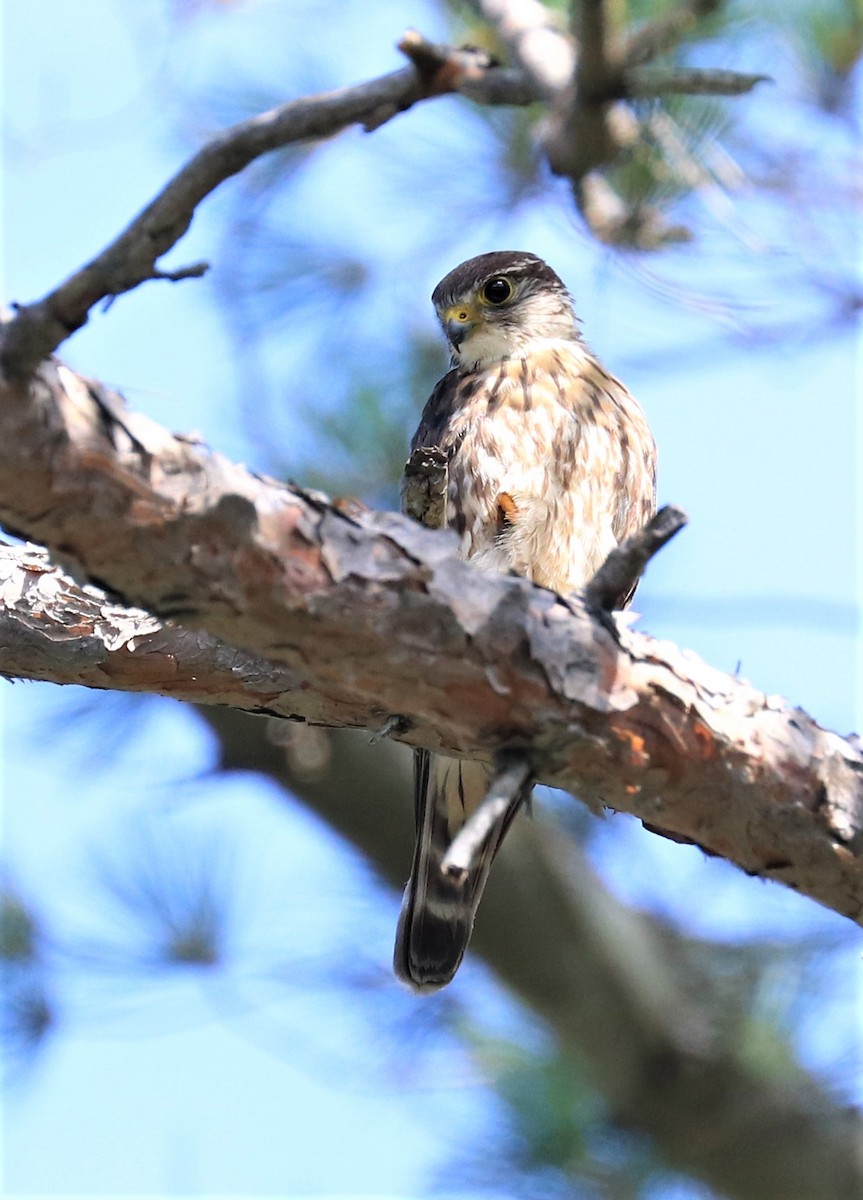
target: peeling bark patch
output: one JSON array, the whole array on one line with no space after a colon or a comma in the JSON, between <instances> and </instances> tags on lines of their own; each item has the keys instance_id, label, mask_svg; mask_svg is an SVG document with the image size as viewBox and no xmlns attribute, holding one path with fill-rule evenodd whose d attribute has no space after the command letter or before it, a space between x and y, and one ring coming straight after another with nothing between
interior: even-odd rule
<instances>
[{"instance_id":1,"label":"peeling bark patch","mask_svg":"<svg viewBox=\"0 0 863 1200\"><path fill-rule=\"evenodd\" d=\"M857 763L840 753L833 753L820 764L818 775L820 782L815 801L815 811L834 838L844 845L863 851L863 764Z\"/></svg>"},{"instance_id":2,"label":"peeling bark patch","mask_svg":"<svg viewBox=\"0 0 863 1200\"><path fill-rule=\"evenodd\" d=\"M696 718L692 723L692 730L702 761L711 761L717 757L717 749L715 739L710 729L701 721Z\"/></svg>"},{"instance_id":3,"label":"peeling bark patch","mask_svg":"<svg viewBox=\"0 0 863 1200\"><path fill-rule=\"evenodd\" d=\"M651 765L651 759L647 752L645 740L643 736L627 726L618 724L612 719L609 725L610 731L618 741L621 748L620 762L627 767L637 769L645 769Z\"/></svg>"},{"instance_id":4,"label":"peeling bark patch","mask_svg":"<svg viewBox=\"0 0 863 1200\"><path fill-rule=\"evenodd\" d=\"M597 654L595 644L587 646L581 641L567 638L564 633L572 618L572 610L559 603L553 603L541 612L528 612L527 631L531 659L540 667L552 688L569 698L576 699L599 711L609 711L613 706L605 681L615 675L614 667L603 656Z\"/></svg>"}]
</instances>

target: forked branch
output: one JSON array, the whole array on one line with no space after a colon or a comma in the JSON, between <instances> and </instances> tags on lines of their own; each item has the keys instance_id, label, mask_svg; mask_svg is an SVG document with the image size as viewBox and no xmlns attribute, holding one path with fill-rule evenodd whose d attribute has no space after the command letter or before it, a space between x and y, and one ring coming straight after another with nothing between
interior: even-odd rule
<instances>
[{"instance_id":1,"label":"forked branch","mask_svg":"<svg viewBox=\"0 0 863 1200\"><path fill-rule=\"evenodd\" d=\"M591 69L595 89L573 88L576 55L574 43L549 23L547 9L536 0L514 4L501 0L484 0L480 5L509 41L518 62L514 67L502 66L483 50L436 45L411 29L398 45L411 66L356 86L294 100L228 128L205 144L114 241L82 268L36 302L16 306L14 316L0 327L0 373L22 381L86 321L92 309L150 280L180 280L204 274L205 262L167 270L156 264L185 235L198 205L224 181L246 168L255 158L291 144L329 137L356 123L371 131L419 102L456 92L480 104L528 105L542 99L554 109L545 145L552 167L574 180L576 198L590 223L594 207L583 201L582 182L590 169L612 159L621 148L620 123L607 108L612 97L698 90L728 94L748 90L762 77L723 72L721 81L705 72L648 74L637 67L611 71L604 59ZM627 222L617 220L605 230L609 238ZM593 224L598 234L604 228L599 218Z\"/></svg>"}]
</instances>

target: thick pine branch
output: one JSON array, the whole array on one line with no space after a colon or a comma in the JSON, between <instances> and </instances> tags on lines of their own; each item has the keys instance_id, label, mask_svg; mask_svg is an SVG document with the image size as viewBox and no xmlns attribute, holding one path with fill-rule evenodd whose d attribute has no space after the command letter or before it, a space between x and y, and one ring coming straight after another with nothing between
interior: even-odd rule
<instances>
[{"instance_id":1,"label":"thick pine branch","mask_svg":"<svg viewBox=\"0 0 863 1200\"><path fill-rule=\"evenodd\" d=\"M54 563L42 547L0 545L0 673L8 678L84 686L97 689L161 694L182 701L233 706L248 711L281 715L280 698L292 685L291 672L278 665L220 642L205 632L164 622L143 609L124 606L93 585L81 585Z\"/></svg>"},{"instance_id":2,"label":"thick pine branch","mask_svg":"<svg viewBox=\"0 0 863 1200\"><path fill-rule=\"evenodd\" d=\"M859 922L863 913L863 759L853 744L821 729L802 712L641 633L616 631L605 615L577 598L565 600L518 577L484 574L457 558L453 536L393 514L345 514L323 497L262 478L123 410L120 399L60 366L41 367L34 384L0 388L0 516L7 525L75 560L88 578L108 584L125 604L138 605L258 656L282 671L278 697L268 694L266 708L313 722L375 729L397 714L401 739L413 744L488 759L512 749L527 755L539 780L572 792L588 804L631 812L665 835L691 841L754 874L782 882Z\"/></svg>"}]
</instances>

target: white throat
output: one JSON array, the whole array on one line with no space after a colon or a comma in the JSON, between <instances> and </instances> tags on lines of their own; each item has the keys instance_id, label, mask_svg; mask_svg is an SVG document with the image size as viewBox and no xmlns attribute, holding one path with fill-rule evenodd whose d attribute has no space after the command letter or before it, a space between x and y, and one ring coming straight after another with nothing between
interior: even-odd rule
<instances>
[{"instance_id":1,"label":"white throat","mask_svg":"<svg viewBox=\"0 0 863 1200\"><path fill-rule=\"evenodd\" d=\"M560 297L543 290L523 297L518 304L518 314L490 314L481 320L453 353L453 364L464 369L482 369L507 359L520 358L540 348L564 341L570 348L581 343L578 324L570 304L562 302Z\"/></svg>"},{"instance_id":2,"label":"white throat","mask_svg":"<svg viewBox=\"0 0 863 1200\"><path fill-rule=\"evenodd\" d=\"M496 337L494 331L482 331L474 334L463 342L459 350L452 353L452 364L464 371L484 370L508 359L517 359L563 348L567 354L586 358L590 355L587 347L575 331L569 336L555 336L525 337L517 339Z\"/></svg>"}]
</instances>

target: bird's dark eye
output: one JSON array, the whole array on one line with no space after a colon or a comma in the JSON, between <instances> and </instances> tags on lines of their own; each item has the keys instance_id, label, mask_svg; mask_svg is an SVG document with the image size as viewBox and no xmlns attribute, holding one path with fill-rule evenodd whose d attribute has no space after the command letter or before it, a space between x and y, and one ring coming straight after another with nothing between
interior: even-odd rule
<instances>
[{"instance_id":1,"label":"bird's dark eye","mask_svg":"<svg viewBox=\"0 0 863 1200\"><path fill-rule=\"evenodd\" d=\"M514 290L510 280L505 277L495 277L486 282L482 289L482 297L489 303L493 305L502 305L512 297Z\"/></svg>"}]
</instances>

